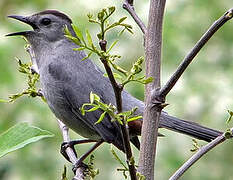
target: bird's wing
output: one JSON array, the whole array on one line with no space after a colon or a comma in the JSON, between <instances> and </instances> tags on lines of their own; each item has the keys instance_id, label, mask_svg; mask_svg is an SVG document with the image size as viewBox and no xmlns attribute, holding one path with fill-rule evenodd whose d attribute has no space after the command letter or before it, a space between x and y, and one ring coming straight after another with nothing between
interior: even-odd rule
<instances>
[{"instance_id":1,"label":"bird's wing","mask_svg":"<svg viewBox=\"0 0 233 180\"><path fill-rule=\"evenodd\" d=\"M92 112L88 112L83 116L81 113L80 108L84 103L88 103L89 101L89 97L90 96L86 97L87 92L78 92L83 95L81 97L77 97L77 91L86 91L88 90L80 89L78 90L68 86L70 85L66 85L64 92L65 97L67 102L68 102L70 107L72 111L77 117L78 118L89 127L94 130L100 135L103 140L107 142L112 143L120 149L123 150L123 143L122 141L120 128L118 123L116 122L111 122L111 117L107 114L106 114L104 119L100 123L96 124L97 121L103 112L101 110L97 110Z\"/></svg>"}]
</instances>

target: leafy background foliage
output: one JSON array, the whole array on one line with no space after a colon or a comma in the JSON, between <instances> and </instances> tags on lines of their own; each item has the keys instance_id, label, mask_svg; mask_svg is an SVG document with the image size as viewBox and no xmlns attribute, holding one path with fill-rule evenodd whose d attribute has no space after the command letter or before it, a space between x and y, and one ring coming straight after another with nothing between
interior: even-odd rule
<instances>
[{"instance_id":1,"label":"leafy background foliage","mask_svg":"<svg viewBox=\"0 0 233 180\"><path fill-rule=\"evenodd\" d=\"M169 113L185 119L190 119L213 128L225 130L228 126L224 123L228 116L227 109L233 109L232 73L233 69L233 39L232 32L233 24L231 20L212 38L196 58L190 67L168 97L167 101L170 105L166 109ZM0 179L24 180L28 179L41 180L59 179L62 173L64 164L68 164L59 153L60 144L62 140L55 118L46 105L39 98L33 99L25 97L12 104L0 103L0 133L19 122L25 121L31 124L48 130L55 134L55 137L46 139L30 145L20 150L10 154L0 159ZM7 15L13 14L26 15L46 9L56 9L67 13L81 29L88 29L92 35L97 31L88 21L87 14L96 12L103 7L115 5L120 16L129 16L120 6L123 1L105 0L96 1L92 0L78 0L74 1L54 0L49 1L43 0L30 1L26 0L0 0L0 98L5 98L10 94L14 94L26 88L25 76L17 71L17 62L14 57L18 57L22 60L28 61L29 57L24 50L24 41L19 38L6 38L4 34L30 28L23 24L6 18ZM185 55L211 23L232 6L232 0L197 0L193 1L183 0L167 1L164 26L163 61L163 83L167 80ZM192 143L191 138L164 130L160 131L167 136L159 140L157 164L157 179L167 179L191 154ZM184 175L184 179L203 179L208 180L233 179L232 166L233 159L232 152L233 143L229 141L213 150ZM138 57L143 56L143 39L139 30L130 17L126 21L133 26L134 36L127 32L122 35L118 44L113 50L122 55L122 64L127 67ZM119 167L110 152L110 146L106 143L95 152L95 164L101 170L96 179L123 179L123 175L115 170ZM148 1L136 1L136 9L140 17L146 22L148 11ZM138 98L143 99L143 86L135 83L125 86L129 92ZM79 155L88 149L90 145L82 145L77 150ZM107 36L110 43L114 42L118 32L112 33ZM72 133L72 138L81 138L77 135ZM70 165L68 168L71 176ZM134 150L137 157L138 152Z\"/></svg>"}]
</instances>

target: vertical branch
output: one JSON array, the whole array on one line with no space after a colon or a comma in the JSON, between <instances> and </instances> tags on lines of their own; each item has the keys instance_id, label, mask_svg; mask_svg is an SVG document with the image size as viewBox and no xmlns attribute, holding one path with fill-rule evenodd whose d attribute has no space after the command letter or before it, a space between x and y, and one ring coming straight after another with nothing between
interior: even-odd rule
<instances>
[{"instance_id":1,"label":"vertical branch","mask_svg":"<svg viewBox=\"0 0 233 180\"><path fill-rule=\"evenodd\" d=\"M148 180L154 179L154 167L158 129L159 120L162 108L162 103L165 101L155 94L158 94L160 87L160 70L161 58L162 36L162 29L164 9L166 0L151 0L150 3L148 26L145 38L145 44L146 66L146 78L150 77L154 77L154 82L146 85L145 90L145 108L143 120L142 131L142 138L140 154L138 171Z\"/></svg>"},{"instance_id":2,"label":"vertical branch","mask_svg":"<svg viewBox=\"0 0 233 180\"><path fill-rule=\"evenodd\" d=\"M134 163L132 163L132 157L133 157L131 148L130 143L130 139L129 135L128 126L124 120L122 120L123 124L124 125L120 125L121 131L122 133L123 143L125 150L127 161L128 166L131 179L132 180L137 180L136 173L136 169L134 165ZM117 109L117 113L121 113L122 111L122 95L123 87L117 83L115 79L112 71L107 60L104 58L100 58L100 59L104 66L110 81L114 91L116 101ZM107 41L105 40L101 40L99 43L101 50L105 51L106 53L106 49Z\"/></svg>"}]
</instances>

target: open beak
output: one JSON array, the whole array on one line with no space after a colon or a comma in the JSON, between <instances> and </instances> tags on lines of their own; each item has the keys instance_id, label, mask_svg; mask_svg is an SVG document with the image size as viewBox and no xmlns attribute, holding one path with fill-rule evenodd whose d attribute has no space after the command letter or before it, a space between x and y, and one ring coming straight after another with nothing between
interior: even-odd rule
<instances>
[{"instance_id":1,"label":"open beak","mask_svg":"<svg viewBox=\"0 0 233 180\"><path fill-rule=\"evenodd\" d=\"M30 20L28 17L15 15L11 15L7 17L12 18L18 20L27 24L31 26L32 27L34 28L32 29L37 29L37 26L31 21ZM33 31L23 31L21 32L17 32L8 34L5 36L15 36L20 35L24 36L30 33L31 32Z\"/></svg>"}]
</instances>

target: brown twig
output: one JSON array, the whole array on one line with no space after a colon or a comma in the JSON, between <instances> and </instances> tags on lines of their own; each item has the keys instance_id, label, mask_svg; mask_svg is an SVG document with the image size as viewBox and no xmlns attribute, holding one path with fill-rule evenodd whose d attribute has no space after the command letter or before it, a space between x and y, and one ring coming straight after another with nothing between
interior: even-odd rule
<instances>
[{"instance_id":1,"label":"brown twig","mask_svg":"<svg viewBox=\"0 0 233 180\"><path fill-rule=\"evenodd\" d=\"M207 42L214 34L217 30L221 27L229 20L233 17L233 8L232 8L229 10L222 16L216 21L215 21L212 25L200 39L186 56L183 61L179 66L176 71L172 76L161 90L160 92L160 96L164 98L166 97L166 96L174 86L183 73L187 68L194 58L202 48Z\"/></svg>"},{"instance_id":2,"label":"brown twig","mask_svg":"<svg viewBox=\"0 0 233 180\"><path fill-rule=\"evenodd\" d=\"M135 11L133 4L133 0L125 0L123 4L123 8L130 14L139 27L143 33L144 35L146 32L146 27L144 23L142 21L138 16Z\"/></svg>"},{"instance_id":3,"label":"brown twig","mask_svg":"<svg viewBox=\"0 0 233 180\"><path fill-rule=\"evenodd\" d=\"M135 169L134 163L131 162L133 157L131 148L130 144L130 140L128 126L125 122L126 121L122 120L123 124L124 125L120 125L122 134L123 142L125 150L127 161L127 162L129 169L131 180L137 180L136 171L136 167ZM122 93L123 87L116 82L115 78L107 60L103 58L100 58L104 66L107 73L109 79L113 88L115 96L117 108L118 113L121 113L122 111ZM101 40L99 43L101 50L106 51L107 40Z\"/></svg>"},{"instance_id":4,"label":"brown twig","mask_svg":"<svg viewBox=\"0 0 233 180\"><path fill-rule=\"evenodd\" d=\"M160 78L161 58L162 36L162 29L164 9L166 0L151 0L150 3L149 18L147 31L145 37L145 44L146 66L146 78L150 77L154 77L154 82L146 85L145 90L145 109L143 117L142 134L141 132L142 137L139 161L139 166L138 170L140 174L144 175L147 180L154 180L154 165L155 159L158 130L159 121L162 108L163 101L157 98L157 95L156 95L160 88Z\"/></svg>"},{"instance_id":5,"label":"brown twig","mask_svg":"<svg viewBox=\"0 0 233 180\"><path fill-rule=\"evenodd\" d=\"M69 132L69 128L62 122L58 119L57 120L63 136L63 141L65 142L69 142L70 140L68 130ZM85 175L84 173L86 170L86 168L81 166L76 169L75 175L72 180L83 180L85 179ZM73 148L67 147L66 150L65 150L69 158L73 165L75 165L78 161L77 156L76 158L75 152L71 149Z\"/></svg>"},{"instance_id":6,"label":"brown twig","mask_svg":"<svg viewBox=\"0 0 233 180\"><path fill-rule=\"evenodd\" d=\"M223 133L223 134L219 136L211 142L202 147L187 161L168 179L171 180L176 180L180 178L192 165L204 155L216 146L222 143L227 139L225 133ZM233 128L231 128L231 133L233 133Z\"/></svg>"}]
</instances>

